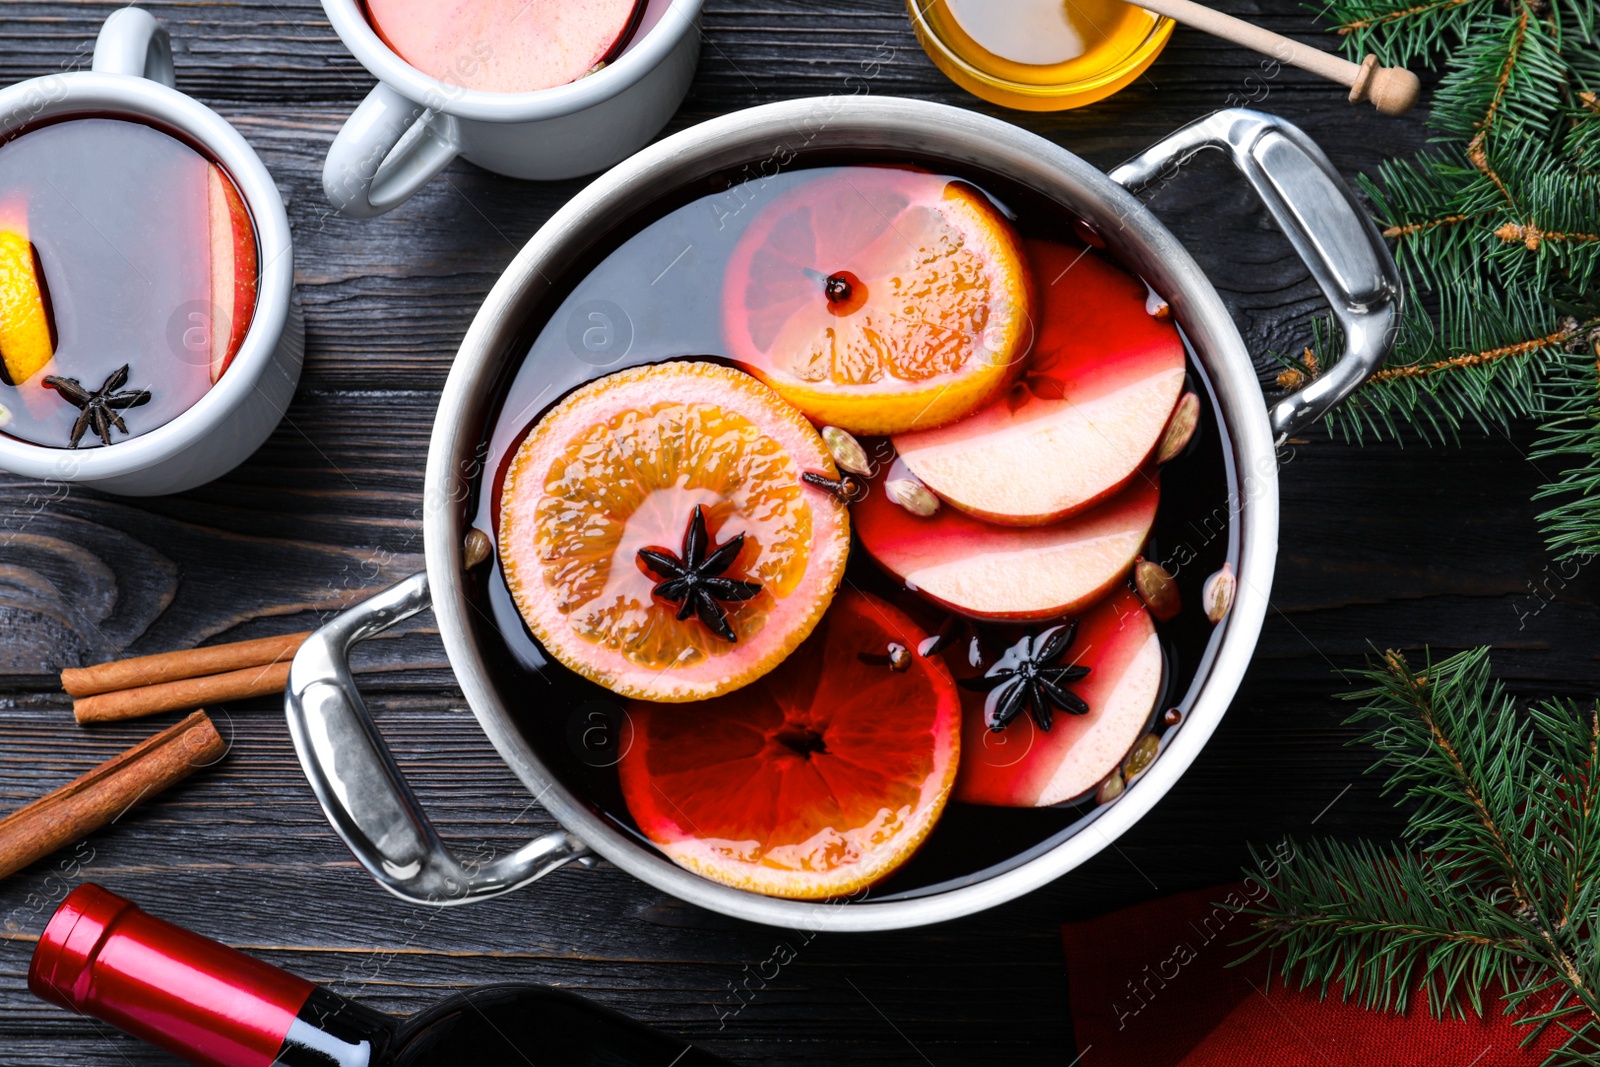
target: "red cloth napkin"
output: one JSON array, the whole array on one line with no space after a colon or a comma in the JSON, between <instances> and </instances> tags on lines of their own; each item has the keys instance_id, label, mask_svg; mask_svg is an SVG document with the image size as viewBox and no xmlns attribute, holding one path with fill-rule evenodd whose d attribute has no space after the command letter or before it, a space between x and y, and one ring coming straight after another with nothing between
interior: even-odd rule
<instances>
[{"instance_id":1,"label":"red cloth napkin","mask_svg":"<svg viewBox=\"0 0 1600 1067\"><path fill-rule=\"evenodd\" d=\"M1497 999L1485 997L1486 1017L1434 1019L1417 999L1405 1016L1368 1011L1330 991L1327 999L1286 987L1262 955L1239 967L1227 967L1248 950L1235 944L1248 934L1249 916L1240 913L1263 897L1264 886L1252 882L1191 892L1125 909L1089 921L1065 925L1062 931L1069 972L1069 996L1079 1055L1072 1067L1432 1067L1537 1067L1565 1035L1550 1027L1532 1047L1520 1047L1529 1031L1499 1012Z\"/></svg>"}]
</instances>

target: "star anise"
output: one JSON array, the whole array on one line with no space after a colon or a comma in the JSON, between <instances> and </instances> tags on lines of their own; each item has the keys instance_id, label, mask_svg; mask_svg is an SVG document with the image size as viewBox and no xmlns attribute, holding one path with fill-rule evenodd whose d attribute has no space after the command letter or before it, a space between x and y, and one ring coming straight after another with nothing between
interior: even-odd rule
<instances>
[{"instance_id":1,"label":"star anise","mask_svg":"<svg viewBox=\"0 0 1600 1067\"><path fill-rule=\"evenodd\" d=\"M959 680L961 687L988 693L985 704L985 723L992 732L1000 732L1026 708L1040 729L1047 732L1051 729L1055 709L1078 715L1087 714L1090 706L1066 686L1090 674L1090 668L1071 664L1051 666L1074 642L1078 623L1053 626L1034 636L1026 636L1008 649L982 676Z\"/></svg>"},{"instance_id":2,"label":"star anise","mask_svg":"<svg viewBox=\"0 0 1600 1067\"><path fill-rule=\"evenodd\" d=\"M113 444L111 430L114 426L126 435L129 431L118 411L147 404L152 397L149 390L120 391L128 381L130 366L125 364L107 378L99 389L92 392L85 389L78 379L51 375L43 379L44 384L54 387L65 400L81 410L71 430L69 448L77 448L88 429L92 428L106 446Z\"/></svg>"},{"instance_id":3,"label":"star anise","mask_svg":"<svg viewBox=\"0 0 1600 1067\"><path fill-rule=\"evenodd\" d=\"M737 637L720 602L743 602L757 596L763 587L757 582L721 577L739 556L745 537L741 533L716 547L711 547L702 507L696 505L683 538L680 558L652 548L639 549L637 557L645 566L663 580L652 589L655 595L680 605L676 618L683 621L696 613L701 622L726 641L735 642Z\"/></svg>"}]
</instances>

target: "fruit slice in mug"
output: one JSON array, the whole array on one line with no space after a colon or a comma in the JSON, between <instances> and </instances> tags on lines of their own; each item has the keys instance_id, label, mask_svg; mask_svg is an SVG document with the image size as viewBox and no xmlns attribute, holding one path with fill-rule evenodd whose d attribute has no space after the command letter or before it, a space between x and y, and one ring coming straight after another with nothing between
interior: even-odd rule
<instances>
[{"instance_id":1,"label":"fruit slice in mug","mask_svg":"<svg viewBox=\"0 0 1600 1067\"><path fill-rule=\"evenodd\" d=\"M745 690L690 707L633 702L628 709L633 741L619 763L621 786L630 813L644 834L678 864L715 881L754 892L798 899L824 899L852 894L886 877L914 853L943 811L956 772L960 741L960 697L944 662L911 653L904 671L889 666L890 643L912 651L928 636L898 609L865 593L843 592L814 633L778 668Z\"/></svg>"},{"instance_id":2,"label":"fruit slice in mug","mask_svg":"<svg viewBox=\"0 0 1600 1067\"><path fill-rule=\"evenodd\" d=\"M1031 239L1026 247L1041 296L1041 328L1023 376L1009 394L957 423L937 429L895 436L893 444L903 461L933 492L959 509L994 523L1021 525L1050 524L1107 498L1130 481L1158 441L1182 389L1186 354L1175 325L1148 312L1146 285L1092 251Z\"/></svg>"},{"instance_id":3,"label":"fruit slice in mug","mask_svg":"<svg viewBox=\"0 0 1600 1067\"><path fill-rule=\"evenodd\" d=\"M644 0L478 0L450 3L439 0L365 0L369 19L381 39L401 58L424 73L456 88L510 93L530 92L571 83L617 55L626 45L643 13Z\"/></svg>"},{"instance_id":4,"label":"fruit slice in mug","mask_svg":"<svg viewBox=\"0 0 1600 1067\"><path fill-rule=\"evenodd\" d=\"M502 491L498 530L500 558L513 599L533 634L551 655L581 675L624 696L656 701L698 701L737 689L768 672L805 639L825 612L843 572L849 545L848 509L832 495L801 482L807 469L838 475L821 439L804 417L759 381L731 368L696 362L675 362L621 371L580 387L538 421L513 456Z\"/></svg>"},{"instance_id":5,"label":"fruit slice in mug","mask_svg":"<svg viewBox=\"0 0 1600 1067\"><path fill-rule=\"evenodd\" d=\"M724 294L725 330L732 357L816 421L860 433L884 434L940 425L965 415L1000 393L1016 374L1031 338L1031 283L1019 242L1010 225L980 191L965 183L906 169L854 167L830 171L778 194L743 233L728 262Z\"/></svg>"},{"instance_id":6,"label":"fruit slice in mug","mask_svg":"<svg viewBox=\"0 0 1600 1067\"><path fill-rule=\"evenodd\" d=\"M213 162L208 169L207 194L211 257L211 298L215 319L210 325L210 381L216 383L235 357L248 331L255 309L258 279L257 247L250 217L241 195L231 180Z\"/></svg>"},{"instance_id":7,"label":"fruit slice in mug","mask_svg":"<svg viewBox=\"0 0 1600 1067\"><path fill-rule=\"evenodd\" d=\"M1060 662L1088 668L1088 673L1069 687L1090 709L1083 715L1055 711L1048 733L1028 713L1018 714L1002 731L991 730L986 722L986 704L992 697L963 689L963 757L955 788L955 798L966 803L1019 807L1042 807L1069 801L1096 787L1121 761L1144 730L1160 692L1163 666L1160 645L1149 613L1131 592L1122 590L1098 604L1081 618L1075 639Z\"/></svg>"},{"instance_id":8,"label":"fruit slice in mug","mask_svg":"<svg viewBox=\"0 0 1600 1067\"><path fill-rule=\"evenodd\" d=\"M25 208L20 205L8 205L0 214L0 369L7 384L19 386L31 379L52 360L56 342L54 324L51 318L44 276L37 252L29 238Z\"/></svg>"},{"instance_id":9,"label":"fruit slice in mug","mask_svg":"<svg viewBox=\"0 0 1600 1067\"><path fill-rule=\"evenodd\" d=\"M944 506L930 517L917 516L892 501L884 491L885 482L909 476L899 459L874 480L865 498L852 505L856 528L862 546L885 569L920 596L969 617L994 620L1037 620L1072 614L1098 599L1126 575L1148 534L1157 509L1159 490L1154 477L1140 477L1116 496L1089 511L1053 525L1027 528L995 526Z\"/></svg>"}]
</instances>

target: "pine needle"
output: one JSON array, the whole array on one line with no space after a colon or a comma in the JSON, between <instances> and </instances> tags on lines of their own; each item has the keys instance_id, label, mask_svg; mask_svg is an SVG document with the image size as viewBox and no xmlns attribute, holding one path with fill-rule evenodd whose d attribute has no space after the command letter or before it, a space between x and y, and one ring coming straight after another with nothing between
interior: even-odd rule
<instances>
[{"instance_id":1,"label":"pine needle","mask_svg":"<svg viewBox=\"0 0 1600 1067\"><path fill-rule=\"evenodd\" d=\"M1281 956L1284 979L1351 999L1372 1010L1404 1012L1419 992L1434 1016L1509 1012L1532 1039L1552 1025L1567 1035L1550 1064L1595 1063L1600 1055L1600 966L1594 952L1600 921L1600 710L1552 700L1521 710L1492 677L1487 648L1435 661L1425 653L1420 668L1391 650L1361 672L1370 686L1349 696L1361 705L1350 721L1368 728L1361 741L1376 749L1389 792L1409 808L1406 829L1397 851L1366 843L1291 843L1293 860L1275 862L1270 896L1252 911L1251 952Z\"/></svg>"},{"instance_id":2,"label":"pine needle","mask_svg":"<svg viewBox=\"0 0 1600 1067\"><path fill-rule=\"evenodd\" d=\"M1600 321L1600 38L1595 37L1600 5L1591 0L1336 0L1322 8L1352 59L1370 52L1390 64L1436 63L1442 70L1429 117L1435 143L1411 159L1388 162L1360 182L1399 265L1408 292L1399 337L1387 365L1328 418L1330 429L1350 440L1419 438L1428 443L1454 442L1463 428L1504 431L1516 420L1537 419L1543 432L1536 458L1556 459L1565 469L1535 496L1551 505L1539 516L1549 544L1565 558L1600 552L1600 390L1590 335ZM1308 351L1318 367L1337 361L1341 339L1322 322ZM1284 360L1279 386L1290 389L1311 375L1303 360Z\"/></svg>"}]
</instances>

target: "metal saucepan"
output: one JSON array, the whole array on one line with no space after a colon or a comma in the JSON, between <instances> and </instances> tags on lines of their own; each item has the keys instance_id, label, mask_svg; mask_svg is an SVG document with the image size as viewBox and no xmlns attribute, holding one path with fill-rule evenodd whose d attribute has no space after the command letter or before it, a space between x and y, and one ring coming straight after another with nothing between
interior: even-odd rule
<instances>
[{"instance_id":1,"label":"metal saucepan","mask_svg":"<svg viewBox=\"0 0 1600 1067\"><path fill-rule=\"evenodd\" d=\"M666 893L739 919L805 929L884 930L947 920L1010 900L1069 872L1115 841L1153 806L1192 763L1228 708L1249 663L1267 608L1278 538L1277 445L1315 421L1380 366L1392 343L1402 292L1396 268L1375 227L1320 150L1298 128L1260 111L1224 110L1182 129L1107 175L1059 146L1007 123L962 109L905 99L837 97L794 100L728 114L666 138L611 169L574 197L535 234L493 287L462 343L440 400L425 473L425 570L343 614L308 640L294 661L285 703L300 762L333 826L369 872L394 895L424 904L464 903L515 889L565 864L602 857ZM1116 802L1097 809L1093 833L1073 833L980 875L922 895L834 904L775 899L713 883L676 865L605 819L554 777L492 681L464 588L462 550L474 457L509 362L523 357L530 318L562 277L622 219L667 191L770 160L783 165L807 153L881 150L902 145L919 159L1000 174L1055 202L1103 235L1111 255L1168 301L1212 389L1223 448L1229 455L1229 555L1238 576L1238 594L1184 698L1185 720L1152 764ZM479 724L512 769L564 828L483 865L463 863L440 840L381 739L353 682L347 661L352 645L431 605L450 661ZM1241 336L1211 282L1170 232L1132 195L1206 147L1227 152L1321 285L1344 336L1344 358L1269 410Z\"/></svg>"}]
</instances>

